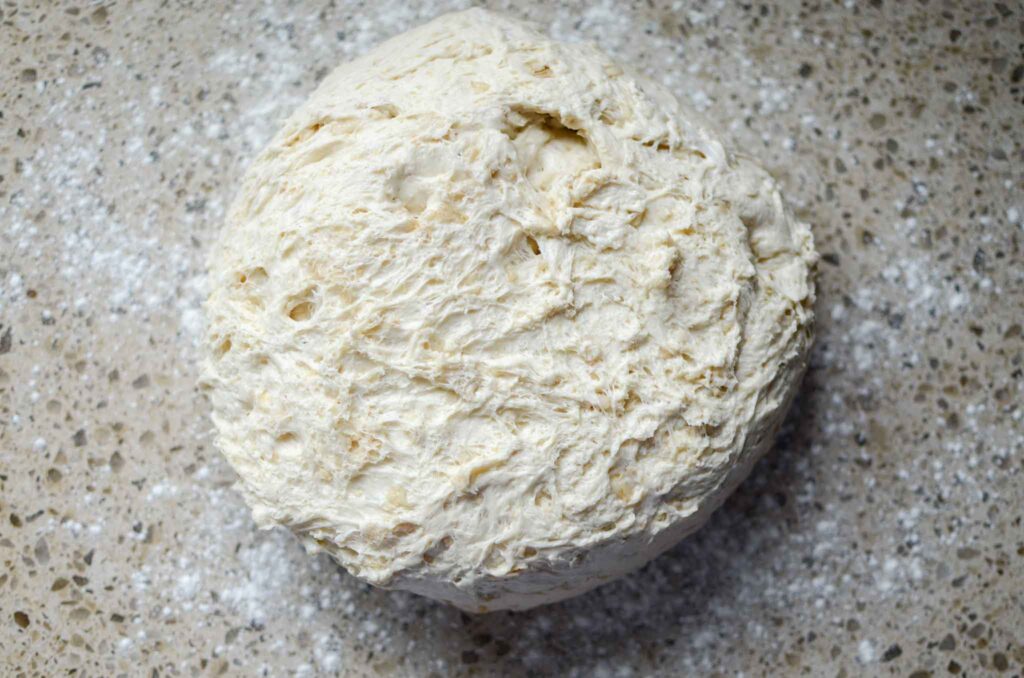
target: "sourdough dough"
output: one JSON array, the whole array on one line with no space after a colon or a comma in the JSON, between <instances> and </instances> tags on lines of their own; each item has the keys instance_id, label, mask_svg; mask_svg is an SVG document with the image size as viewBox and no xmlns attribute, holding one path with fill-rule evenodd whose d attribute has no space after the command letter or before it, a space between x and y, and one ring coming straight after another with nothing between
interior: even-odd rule
<instances>
[{"instance_id":1,"label":"sourdough dough","mask_svg":"<svg viewBox=\"0 0 1024 678\"><path fill-rule=\"evenodd\" d=\"M241 477L240 486L260 526L287 525L311 548L326 550L354 575L376 585L410 590L475 611L532 606L566 598L618 577L647 561L695 529L738 483L770 443L803 371L811 338L814 251L809 226L794 220L769 174L729 148L711 129L661 87L624 69L593 47L556 43L526 25L483 10L443 16L389 41L330 74L251 166L212 256L205 376L220 448Z\"/></svg>"}]
</instances>

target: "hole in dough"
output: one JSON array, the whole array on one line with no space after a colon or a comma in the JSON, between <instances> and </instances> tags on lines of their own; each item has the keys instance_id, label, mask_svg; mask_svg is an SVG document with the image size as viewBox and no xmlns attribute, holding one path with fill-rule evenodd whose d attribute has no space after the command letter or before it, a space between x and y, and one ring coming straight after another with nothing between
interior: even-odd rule
<instances>
[{"instance_id":1,"label":"hole in dough","mask_svg":"<svg viewBox=\"0 0 1024 678\"><path fill-rule=\"evenodd\" d=\"M214 353L216 358L219 359L223 357L227 353L231 350L232 346L232 342L230 336L225 338L216 346Z\"/></svg>"},{"instance_id":2,"label":"hole in dough","mask_svg":"<svg viewBox=\"0 0 1024 678\"><path fill-rule=\"evenodd\" d=\"M534 255L540 255L541 253L540 247L537 241L533 236L527 235L526 240L530 248Z\"/></svg>"},{"instance_id":3,"label":"hole in dough","mask_svg":"<svg viewBox=\"0 0 1024 678\"><path fill-rule=\"evenodd\" d=\"M602 167L600 161L594 149L581 131L574 129L552 114L514 109L509 114L510 128L506 132L515 147L520 170L537 190L546 193L570 181L585 171Z\"/></svg>"},{"instance_id":4,"label":"hole in dough","mask_svg":"<svg viewBox=\"0 0 1024 678\"><path fill-rule=\"evenodd\" d=\"M286 307L287 316L294 322L303 322L308 320L312 317L316 310L315 296L316 288L309 288L303 292L289 298Z\"/></svg>"}]
</instances>

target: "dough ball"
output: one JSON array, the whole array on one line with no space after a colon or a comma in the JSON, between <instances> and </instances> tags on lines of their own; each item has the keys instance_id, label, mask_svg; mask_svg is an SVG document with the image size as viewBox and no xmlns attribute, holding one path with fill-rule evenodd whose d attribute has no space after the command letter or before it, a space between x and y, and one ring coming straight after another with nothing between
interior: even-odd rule
<instances>
[{"instance_id":1,"label":"dough ball","mask_svg":"<svg viewBox=\"0 0 1024 678\"><path fill-rule=\"evenodd\" d=\"M794 219L769 174L729 148L712 130L664 89L618 65L592 46L560 44L524 24L481 10L450 14L390 40L333 72L290 119L249 169L210 261L212 285L204 382L211 396L218 445L233 466L258 525L288 525L310 548L327 551L353 575L374 585L409 590L473 611L526 608L576 595L638 567L701 525L769 445L804 370L811 337L814 252L810 228Z\"/></svg>"}]
</instances>

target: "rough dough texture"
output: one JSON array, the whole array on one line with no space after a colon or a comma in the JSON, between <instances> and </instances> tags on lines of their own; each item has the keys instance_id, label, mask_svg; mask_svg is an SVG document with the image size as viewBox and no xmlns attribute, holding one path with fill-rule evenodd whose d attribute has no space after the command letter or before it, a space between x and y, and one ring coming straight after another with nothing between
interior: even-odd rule
<instances>
[{"instance_id":1,"label":"rough dough texture","mask_svg":"<svg viewBox=\"0 0 1024 678\"><path fill-rule=\"evenodd\" d=\"M331 73L252 164L212 257L205 376L220 448L240 475L242 489L259 525L288 525L312 548L327 550L352 574L376 585L410 590L475 611L528 607L578 594L638 567L701 525L769 445L802 374L811 338L814 252L809 226L794 220L769 174L734 152L666 90L621 68L592 46L557 44L525 25L479 9L448 15L393 39Z\"/></svg>"}]
</instances>

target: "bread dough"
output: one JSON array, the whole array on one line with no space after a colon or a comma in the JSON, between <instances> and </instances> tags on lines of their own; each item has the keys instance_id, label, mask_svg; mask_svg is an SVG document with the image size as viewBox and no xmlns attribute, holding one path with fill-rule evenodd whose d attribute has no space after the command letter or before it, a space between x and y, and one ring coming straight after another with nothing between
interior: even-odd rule
<instances>
[{"instance_id":1,"label":"bread dough","mask_svg":"<svg viewBox=\"0 0 1024 678\"><path fill-rule=\"evenodd\" d=\"M249 170L212 256L204 384L211 397L218 445L240 476L240 486L259 526L287 525L312 549L326 550L352 574L375 585L414 591L474 611L528 607L570 597L635 569L697 528L744 476L770 442L802 374L811 340L814 250L809 227L793 218L769 174L729 148L705 123L661 87L619 66L592 46L560 44L517 21L477 9L437 18L336 69L292 116Z\"/></svg>"}]
</instances>

